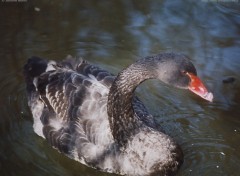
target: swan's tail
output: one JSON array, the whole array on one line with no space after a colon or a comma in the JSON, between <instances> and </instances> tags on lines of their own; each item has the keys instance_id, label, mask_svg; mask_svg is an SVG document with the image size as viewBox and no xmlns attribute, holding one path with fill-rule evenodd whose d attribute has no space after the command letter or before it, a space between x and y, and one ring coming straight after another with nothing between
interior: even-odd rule
<instances>
[{"instance_id":1,"label":"swan's tail","mask_svg":"<svg viewBox=\"0 0 240 176\"><path fill-rule=\"evenodd\" d=\"M46 71L48 64L48 62L44 59L34 56L32 56L32 57L28 59L27 63L25 64L23 72L25 79L27 91L28 94L32 94L31 93L36 91L36 89L34 83L34 78L38 77L39 76L44 72Z\"/></svg>"}]
</instances>

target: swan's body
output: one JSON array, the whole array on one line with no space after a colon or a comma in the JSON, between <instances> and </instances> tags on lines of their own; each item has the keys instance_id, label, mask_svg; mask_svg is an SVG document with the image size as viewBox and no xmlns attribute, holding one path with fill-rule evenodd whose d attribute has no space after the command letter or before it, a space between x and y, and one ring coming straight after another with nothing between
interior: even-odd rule
<instances>
[{"instance_id":1,"label":"swan's body","mask_svg":"<svg viewBox=\"0 0 240 176\"><path fill-rule=\"evenodd\" d=\"M190 80L189 76L185 75L182 77L175 78L176 83L170 78L172 71L164 70L166 67L171 69L180 65L188 73L196 74L196 70L186 57L182 55L170 53L164 53L158 55L140 60L123 71L116 77L108 72L97 67L89 64L86 61L69 58L64 61L57 64L53 61L49 62L36 57L32 57L25 66L24 71L27 85L28 103L31 109L34 120L34 131L40 136L46 139L52 146L68 156L82 163L106 172L111 172L125 175L150 175L154 174L163 175L170 175L175 173L183 161L183 155L181 149L169 136L158 130L153 118L148 112L142 103L133 93L137 85L147 79L158 78L164 82L172 84L179 87L186 88ZM210 94L204 94L205 98L209 99Z\"/></svg>"}]
</instances>

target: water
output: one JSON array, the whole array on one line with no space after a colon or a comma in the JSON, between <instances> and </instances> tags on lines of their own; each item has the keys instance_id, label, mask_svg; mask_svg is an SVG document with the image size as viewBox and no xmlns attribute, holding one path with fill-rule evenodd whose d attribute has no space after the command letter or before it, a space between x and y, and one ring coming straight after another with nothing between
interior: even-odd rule
<instances>
[{"instance_id":1,"label":"water","mask_svg":"<svg viewBox=\"0 0 240 176\"><path fill-rule=\"evenodd\" d=\"M37 175L41 176L48 175L82 175L86 176L109 175L87 167L65 157L52 148L33 132L31 114L27 106L24 81L22 75L22 67L29 56L36 55L61 61L67 55L80 56L116 74L120 70L141 57L158 53L162 51L172 51L181 52L189 55L197 68L198 74L214 95L214 103L209 103L197 97L186 91L169 87L152 80L145 83L137 89L137 93L158 121L165 129L181 146L184 152L185 161L178 173L179 176L192 175L196 176L209 175L238 175L240 171L239 165L240 161L240 82L240 3L233 0L219 2L213 1L157 1L153 0L141 1L91 1L28 1L22 2L0 2L0 32L1 36L0 51L0 176L6 176ZM223 83L225 79L230 81Z\"/></svg>"}]
</instances>

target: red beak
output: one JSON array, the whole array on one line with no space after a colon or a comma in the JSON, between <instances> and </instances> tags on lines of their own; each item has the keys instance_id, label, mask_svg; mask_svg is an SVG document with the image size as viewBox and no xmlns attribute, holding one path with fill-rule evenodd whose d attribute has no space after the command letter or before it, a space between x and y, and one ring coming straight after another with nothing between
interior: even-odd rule
<instances>
[{"instance_id":1,"label":"red beak","mask_svg":"<svg viewBox=\"0 0 240 176\"><path fill-rule=\"evenodd\" d=\"M207 90L205 86L204 86L202 82L197 76L190 73L187 73L187 74L190 78L191 81L190 82L189 87L188 85L189 90L206 100L210 101L211 103L213 100L213 94Z\"/></svg>"}]
</instances>

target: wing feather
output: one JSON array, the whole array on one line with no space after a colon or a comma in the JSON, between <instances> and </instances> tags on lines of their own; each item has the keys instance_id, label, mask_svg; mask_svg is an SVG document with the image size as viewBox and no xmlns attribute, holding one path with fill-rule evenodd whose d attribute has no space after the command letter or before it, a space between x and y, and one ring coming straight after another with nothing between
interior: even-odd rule
<instances>
[{"instance_id":1,"label":"wing feather","mask_svg":"<svg viewBox=\"0 0 240 176\"><path fill-rule=\"evenodd\" d=\"M97 161L101 157L107 154L114 142L110 130L107 112L107 100L109 89L115 77L108 72L95 66L89 64L85 61L81 59L68 58L58 64L52 65L50 69L39 76L37 80L35 80L35 85L40 97L40 101L44 103L44 107L40 118L43 126L43 134L49 143L60 151L71 155L75 159L81 160L84 159L86 163L92 163ZM151 126L153 126L152 117L148 114L146 109L139 99L135 96L133 105L139 118ZM78 154L76 155L76 150Z\"/></svg>"}]
</instances>

